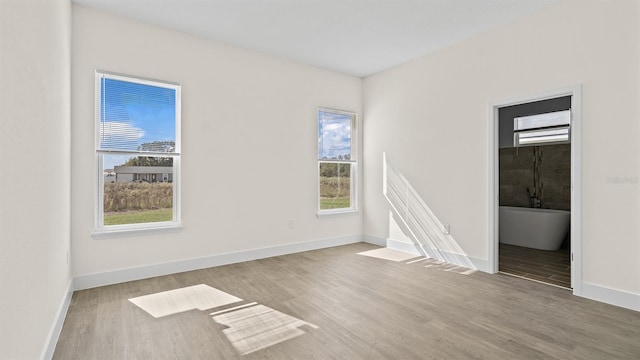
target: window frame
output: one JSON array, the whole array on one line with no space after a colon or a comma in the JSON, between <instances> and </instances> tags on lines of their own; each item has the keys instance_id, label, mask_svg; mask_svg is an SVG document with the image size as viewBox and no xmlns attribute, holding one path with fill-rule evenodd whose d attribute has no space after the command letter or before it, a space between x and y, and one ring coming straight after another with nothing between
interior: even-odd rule
<instances>
[{"instance_id":1,"label":"window frame","mask_svg":"<svg viewBox=\"0 0 640 360\"><path fill-rule=\"evenodd\" d=\"M359 152L358 150L359 142L357 126L357 113L354 112L322 107L317 108L316 126L318 126L320 121L320 113L327 112L342 115L348 115L351 120L350 126L351 146L350 160L326 159L319 158L319 149L316 149L317 171L316 183L317 189L317 216L325 216L358 213L358 175ZM350 164L350 207L346 208L321 209L320 190L320 167L322 163Z\"/></svg>"},{"instance_id":2,"label":"window frame","mask_svg":"<svg viewBox=\"0 0 640 360\"><path fill-rule=\"evenodd\" d=\"M170 232L182 229L181 216L181 173L180 169L181 155L181 85L177 83L116 73L100 70L95 70L95 94L94 139L95 173L96 177L95 188L94 232L92 234L92 238L104 238L124 236L154 232ZM125 150L110 150L100 149L100 141L99 137L101 120L102 92L101 79L104 78L175 90L175 150L171 153ZM171 221L166 221L126 224L120 225L104 225L104 157L110 155L140 156L159 157L171 157L173 161L173 172L172 176L173 192L173 213Z\"/></svg>"}]
</instances>

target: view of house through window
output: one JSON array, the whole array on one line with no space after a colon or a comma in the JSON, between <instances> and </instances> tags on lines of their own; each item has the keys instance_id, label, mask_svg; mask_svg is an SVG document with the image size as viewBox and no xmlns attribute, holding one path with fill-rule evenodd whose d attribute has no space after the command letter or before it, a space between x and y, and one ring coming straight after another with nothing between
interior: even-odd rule
<instances>
[{"instance_id":1,"label":"view of house through window","mask_svg":"<svg viewBox=\"0 0 640 360\"><path fill-rule=\"evenodd\" d=\"M96 153L100 169L97 217L97 229L111 230L172 225L178 224L179 216L176 187L178 178L179 150L179 109L180 89L178 85L97 72L97 94Z\"/></svg>"},{"instance_id":2,"label":"view of house through window","mask_svg":"<svg viewBox=\"0 0 640 360\"><path fill-rule=\"evenodd\" d=\"M319 212L336 212L356 209L355 198L355 176L356 172L355 139L353 132L355 121L355 114L346 112L326 109L320 109L318 113L318 149L319 183Z\"/></svg>"}]
</instances>

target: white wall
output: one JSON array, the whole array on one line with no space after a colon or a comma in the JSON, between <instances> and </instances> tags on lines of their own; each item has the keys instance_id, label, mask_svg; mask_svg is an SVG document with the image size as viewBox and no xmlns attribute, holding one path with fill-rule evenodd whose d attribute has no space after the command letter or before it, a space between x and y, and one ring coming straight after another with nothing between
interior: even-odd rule
<instances>
[{"instance_id":1,"label":"white wall","mask_svg":"<svg viewBox=\"0 0 640 360\"><path fill-rule=\"evenodd\" d=\"M64 318L64 303L70 287L71 271L67 262L70 234L70 79L71 7L67 0L1 0L0 6L0 285L0 359L36 359L51 351L49 340L55 336L55 326Z\"/></svg>"},{"instance_id":2,"label":"white wall","mask_svg":"<svg viewBox=\"0 0 640 360\"><path fill-rule=\"evenodd\" d=\"M382 153L386 153L389 163L406 178L444 224L451 224L452 235L467 257L488 260L488 107L490 103L576 85L583 84L583 282L625 293L640 294L640 219L638 179L640 131L639 115L640 17L637 1L596 1L564 2L515 22L477 36L432 54L364 79L365 127L364 131L365 181L365 206L364 226L366 234L398 241L409 241L403 235L390 238L390 230L396 229L395 223L390 225L389 208L382 194Z\"/></svg>"},{"instance_id":3,"label":"white wall","mask_svg":"<svg viewBox=\"0 0 640 360\"><path fill-rule=\"evenodd\" d=\"M316 217L317 197L317 133L316 110L320 106L361 113L362 83L360 79L152 26L73 5L72 88L72 242L74 274L80 276L222 254L336 237L362 236L362 219L361 214L320 218ZM95 175L94 152L94 69L177 82L182 85L182 218L185 228L182 232L96 240L91 237L93 227ZM294 218L295 229L288 229L289 218Z\"/></svg>"}]
</instances>

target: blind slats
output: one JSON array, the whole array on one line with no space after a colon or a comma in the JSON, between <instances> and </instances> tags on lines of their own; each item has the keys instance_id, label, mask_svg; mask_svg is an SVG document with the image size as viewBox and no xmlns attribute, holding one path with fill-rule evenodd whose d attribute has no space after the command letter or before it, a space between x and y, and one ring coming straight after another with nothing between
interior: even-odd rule
<instances>
[{"instance_id":1,"label":"blind slats","mask_svg":"<svg viewBox=\"0 0 640 360\"><path fill-rule=\"evenodd\" d=\"M96 145L98 151L121 151L145 153L160 153L177 154L176 143L176 112L177 92L176 85L168 84L164 86L160 83L152 85L147 81L126 81L107 74L99 74L98 98L100 102L97 129L97 140Z\"/></svg>"}]
</instances>

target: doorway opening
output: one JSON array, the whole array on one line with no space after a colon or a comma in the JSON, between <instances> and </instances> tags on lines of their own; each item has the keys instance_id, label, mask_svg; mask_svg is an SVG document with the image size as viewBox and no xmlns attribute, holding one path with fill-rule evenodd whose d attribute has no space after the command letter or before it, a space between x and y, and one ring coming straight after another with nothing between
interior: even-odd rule
<instances>
[{"instance_id":1,"label":"doorway opening","mask_svg":"<svg viewBox=\"0 0 640 360\"><path fill-rule=\"evenodd\" d=\"M492 104L490 110L490 128L492 136L490 155L490 241L489 258L493 272L500 272L561 287L573 289L574 294L579 294L581 274L580 251L581 247L580 218L580 121L581 93L579 87Z\"/></svg>"}]
</instances>

